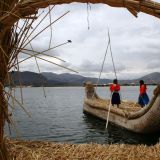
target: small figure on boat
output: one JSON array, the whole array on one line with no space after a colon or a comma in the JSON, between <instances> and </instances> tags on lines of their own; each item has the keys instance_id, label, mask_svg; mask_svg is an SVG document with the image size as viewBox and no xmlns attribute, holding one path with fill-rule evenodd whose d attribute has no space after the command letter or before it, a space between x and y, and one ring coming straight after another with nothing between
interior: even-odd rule
<instances>
[{"instance_id":1,"label":"small figure on boat","mask_svg":"<svg viewBox=\"0 0 160 160\"><path fill-rule=\"evenodd\" d=\"M147 88L146 85L143 80L141 80L139 81L140 87L140 92L138 100L138 104L142 105L140 106L143 107L149 103L149 98L146 92Z\"/></svg>"},{"instance_id":2,"label":"small figure on boat","mask_svg":"<svg viewBox=\"0 0 160 160\"><path fill-rule=\"evenodd\" d=\"M120 91L120 84L119 86L118 81L119 80L115 79L113 80L113 84L110 85L110 90L112 95L111 96L111 102L113 107L116 103L117 106L118 108L121 103L119 91Z\"/></svg>"}]
</instances>

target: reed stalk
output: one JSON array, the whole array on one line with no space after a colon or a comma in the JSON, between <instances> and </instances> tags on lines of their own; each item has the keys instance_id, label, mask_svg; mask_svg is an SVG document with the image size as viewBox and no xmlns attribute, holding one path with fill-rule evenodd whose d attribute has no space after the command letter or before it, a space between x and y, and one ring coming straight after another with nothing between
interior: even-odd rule
<instances>
[{"instance_id":1,"label":"reed stalk","mask_svg":"<svg viewBox=\"0 0 160 160\"><path fill-rule=\"evenodd\" d=\"M62 68L66 69L73 72L78 73L78 72L72 69L61 65L51 61L45 59L34 55L34 57L38 58L39 59L47 62L58 66ZM22 53L32 56L31 54L26 52L22 51Z\"/></svg>"}]
</instances>

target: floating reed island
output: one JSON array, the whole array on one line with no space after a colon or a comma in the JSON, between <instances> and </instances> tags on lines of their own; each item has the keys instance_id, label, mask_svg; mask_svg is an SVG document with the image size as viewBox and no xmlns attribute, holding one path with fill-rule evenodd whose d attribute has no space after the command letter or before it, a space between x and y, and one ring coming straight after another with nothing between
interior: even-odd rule
<instances>
[{"instance_id":1,"label":"floating reed island","mask_svg":"<svg viewBox=\"0 0 160 160\"><path fill-rule=\"evenodd\" d=\"M108 145L106 144L100 145L102 144L76 144L56 143L52 142L34 141L28 141L10 140L6 140L7 148L11 157L13 157L13 160L159 160L160 152L160 144L157 144L153 146L139 145L117 144Z\"/></svg>"}]
</instances>

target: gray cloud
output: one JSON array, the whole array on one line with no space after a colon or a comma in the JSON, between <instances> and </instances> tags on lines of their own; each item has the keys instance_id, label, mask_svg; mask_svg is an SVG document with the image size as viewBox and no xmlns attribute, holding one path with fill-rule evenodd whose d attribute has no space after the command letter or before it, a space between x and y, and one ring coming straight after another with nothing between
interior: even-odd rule
<instances>
[{"instance_id":1,"label":"gray cloud","mask_svg":"<svg viewBox=\"0 0 160 160\"><path fill-rule=\"evenodd\" d=\"M88 61L90 60L86 60L78 67L81 74L82 73L84 75L91 75L95 77L96 76L100 74L102 68L102 64L98 64L94 62ZM103 68L102 74L109 74L114 75L114 72L113 65L109 63L110 64L105 64ZM119 73L120 73L126 70L125 66L124 65L119 63L120 64L116 64L116 72Z\"/></svg>"},{"instance_id":2,"label":"gray cloud","mask_svg":"<svg viewBox=\"0 0 160 160\"><path fill-rule=\"evenodd\" d=\"M151 63L147 64L147 68L151 70L156 69L160 70L160 66L159 59L151 61L149 62Z\"/></svg>"},{"instance_id":3,"label":"gray cloud","mask_svg":"<svg viewBox=\"0 0 160 160\"><path fill-rule=\"evenodd\" d=\"M54 63L53 64L43 60L41 60L37 58L38 66L36 65L36 62L34 58L31 59L29 60L26 60L24 63L22 62L22 63L20 63L20 68L22 71L29 70L29 71L38 72L38 66L39 66L41 72L57 72L57 73L62 73L62 72L70 72L70 71L62 67L61 66L64 66L64 67L70 68L70 69L74 69L73 66L69 62L62 62L53 58L51 59L52 58L48 59L48 57L45 56L41 56L41 58L48 60ZM61 66L58 66L58 65L61 65ZM20 60L22 60L21 58ZM55 62L56 64L54 64ZM58 64L57 66L56 64Z\"/></svg>"},{"instance_id":4,"label":"gray cloud","mask_svg":"<svg viewBox=\"0 0 160 160\"><path fill-rule=\"evenodd\" d=\"M94 5L91 4L91 9L89 12L89 20L90 30L88 30L87 17L87 8L86 4L72 3L74 4L59 5L55 7L52 13L52 19L54 20L67 11L70 10L70 13L54 24L52 28L53 33L52 46L65 42L70 39L74 42L71 44L65 45L48 52L48 54L58 56L70 62L68 66L75 68L81 72L86 75L97 75L100 69L108 41L107 32L108 27L109 27L111 38L111 42L114 59L119 77L124 78L137 77L149 73L153 67L155 71L159 71L159 65L157 59L160 59L160 44L159 46L160 38L160 32L159 30L160 24L158 19L144 14L140 13L137 19L130 14L126 9L114 8L108 7L110 6L100 4ZM50 27L45 32L38 36L32 43L34 50L41 51L47 49L49 45L50 35ZM60 72L65 72L60 68L54 67L40 61L40 65L43 70L47 71ZM113 68L111 64L111 60L108 55L104 69L104 72L110 76L113 74ZM36 67L29 61L24 63L22 69L27 70L31 69L33 71ZM48 17L37 29L36 34L46 26L50 22ZM23 54L20 58L24 58ZM38 22L32 26L34 27ZM45 14L47 10L46 8Z\"/></svg>"}]
</instances>

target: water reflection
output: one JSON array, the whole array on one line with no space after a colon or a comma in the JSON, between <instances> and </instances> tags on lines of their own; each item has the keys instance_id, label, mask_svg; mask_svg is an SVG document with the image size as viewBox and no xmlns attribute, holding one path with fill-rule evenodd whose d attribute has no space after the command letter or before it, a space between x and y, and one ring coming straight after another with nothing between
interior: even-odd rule
<instances>
[{"instance_id":1,"label":"water reflection","mask_svg":"<svg viewBox=\"0 0 160 160\"><path fill-rule=\"evenodd\" d=\"M102 138L98 139L98 137L96 143L104 143L108 144L115 143L136 144L140 144L153 145L160 141L159 140L160 133L154 134L139 134L131 132L125 129L110 123L109 124L107 128L108 129L105 129L105 125L106 125L105 121L98 119L97 118L87 114L84 114L83 119L86 124L87 129L89 130L90 134L90 136L94 136L90 133L95 131L97 136Z\"/></svg>"}]
</instances>

